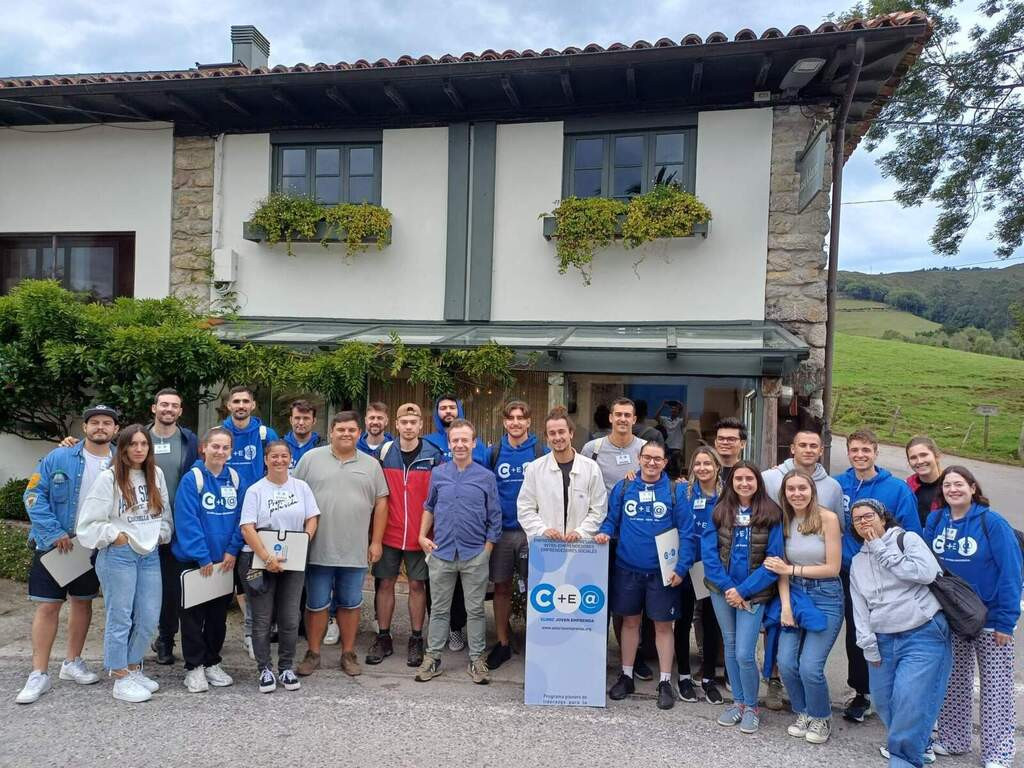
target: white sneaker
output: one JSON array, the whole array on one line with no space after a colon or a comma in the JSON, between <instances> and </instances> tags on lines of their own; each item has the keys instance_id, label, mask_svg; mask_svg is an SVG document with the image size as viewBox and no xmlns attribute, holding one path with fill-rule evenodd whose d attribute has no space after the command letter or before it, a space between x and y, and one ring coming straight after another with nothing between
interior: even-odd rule
<instances>
[{"instance_id":1,"label":"white sneaker","mask_svg":"<svg viewBox=\"0 0 1024 768\"><path fill-rule=\"evenodd\" d=\"M205 668L204 667L206 679L210 685L217 687L225 687L233 684L233 678L225 672L219 663Z\"/></svg>"},{"instance_id":2,"label":"white sneaker","mask_svg":"<svg viewBox=\"0 0 1024 768\"><path fill-rule=\"evenodd\" d=\"M254 650L252 642L252 638L249 634L243 637L243 646L250 658L254 660L255 659Z\"/></svg>"},{"instance_id":3,"label":"white sneaker","mask_svg":"<svg viewBox=\"0 0 1024 768\"><path fill-rule=\"evenodd\" d=\"M64 680L73 681L82 685L87 685L97 683L100 678L98 674L89 670L82 659L79 657L73 660L63 660L59 674L59 679Z\"/></svg>"},{"instance_id":4,"label":"white sneaker","mask_svg":"<svg viewBox=\"0 0 1024 768\"><path fill-rule=\"evenodd\" d=\"M158 683L144 674L141 667L138 669L129 671L129 676L138 684L151 693L154 693L158 691L160 687Z\"/></svg>"},{"instance_id":5,"label":"white sneaker","mask_svg":"<svg viewBox=\"0 0 1024 768\"><path fill-rule=\"evenodd\" d=\"M139 683L133 675L129 674L115 680L113 688L113 698L132 703L138 703L147 701L152 698L151 692L145 687Z\"/></svg>"},{"instance_id":6,"label":"white sneaker","mask_svg":"<svg viewBox=\"0 0 1024 768\"><path fill-rule=\"evenodd\" d=\"M51 689L52 685L49 675L45 672L33 670L30 674L25 685L18 694L15 701L20 704L28 704L34 702Z\"/></svg>"},{"instance_id":7,"label":"white sneaker","mask_svg":"<svg viewBox=\"0 0 1024 768\"><path fill-rule=\"evenodd\" d=\"M324 645L333 645L338 644L340 637L340 627L332 616L329 621L325 636L323 642Z\"/></svg>"},{"instance_id":8,"label":"white sneaker","mask_svg":"<svg viewBox=\"0 0 1024 768\"><path fill-rule=\"evenodd\" d=\"M203 667L198 667L187 671L184 680L184 684L190 693L195 693L208 691L209 685Z\"/></svg>"}]
</instances>

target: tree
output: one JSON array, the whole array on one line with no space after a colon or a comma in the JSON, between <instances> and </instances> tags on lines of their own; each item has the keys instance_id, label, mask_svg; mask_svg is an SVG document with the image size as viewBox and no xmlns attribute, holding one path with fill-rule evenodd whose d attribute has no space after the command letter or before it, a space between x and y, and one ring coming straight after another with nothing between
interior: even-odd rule
<instances>
[{"instance_id":1,"label":"tree","mask_svg":"<svg viewBox=\"0 0 1024 768\"><path fill-rule=\"evenodd\" d=\"M889 295L888 300L890 304L898 309L917 315L923 315L927 307L927 300L920 292L909 290L902 290Z\"/></svg>"},{"instance_id":2,"label":"tree","mask_svg":"<svg viewBox=\"0 0 1024 768\"><path fill-rule=\"evenodd\" d=\"M986 27L976 26L968 31L968 46L958 49L954 37L961 29L951 12L957 0L867 0L841 16L842 20L917 9L927 12L935 24L934 34L866 135L867 150L875 151L888 139L894 146L879 157L877 163L883 175L900 183L895 198L904 206L918 206L928 198L938 204L940 212L929 241L935 251L944 255L956 255L970 226L981 211L996 211L997 221L990 235L997 244L995 251L1000 258L1008 258L1024 241L1024 121L1024 0L981 0L978 10L990 20Z\"/></svg>"}]
</instances>

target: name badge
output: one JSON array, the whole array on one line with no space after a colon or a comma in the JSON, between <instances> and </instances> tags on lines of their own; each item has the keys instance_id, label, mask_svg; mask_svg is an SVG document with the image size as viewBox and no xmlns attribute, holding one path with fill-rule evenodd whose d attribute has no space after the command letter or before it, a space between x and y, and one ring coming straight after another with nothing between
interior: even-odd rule
<instances>
[{"instance_id":1,"label":"name badge","mask_svg":"<svg viewBox=\"0 0 1024 768\"><path fill-rule=\"evenodd\" d=\"M153 448L155 455L165 455L171 453L171 443L154 443Z\"/></svg>"},{"instance_id":2,"label":"name badge","mask_svg":"<svg viewBox=\"0 0 1024 768\"><path fill-rule=\"evenodd\" d=\"M276 489L273 494L273 499L276 501L286 501L292 499L292 494L288 490L284 489Z\"/></svg>"},{"instance_id":3,"label":"name badge","mask_svg":"<svg viewBox=\"0 0 1024 768\"><path fill-rule=\"evenodd\" d=\"M703 497L694 500L694 510L704 510L706 507L707 500Z\"/></svg>"},{"instance_id":4,"label":"name badge","mask_svg":"<svg viewBox=\"0 0 1024 768\"><path fill-rule=\"evenodd\" d=\"M948 540L955 540L957 537L957 528L948 528L945 532L945 538Z\"/></svg>"},{"instance_id":5,"label":"name badge","mask_svg":"<svg viewBox=\"0 0 1024 768\"><path fill-rule=\"evenodd\" d=\"M616 465L628 465L632 463L632 460L629 454L620 453L616 455L615 459L616 461Z\"/></svg>"},{"instance_id":6,"label":"name badge","mask_svg":"<svg viewBox=\"0 0 1024 768\"><path fill-rule=\"evenodd\" d=\"M735 517L736 525L739 526L750 526L751 517L750 513L737 513Z\"/></svg>"},{"instance_id":7,"label":"name badge","mask_svg":"<svg viewBox=\"0 0 1024 768\"><path fill-rule=\"evenodd\" d=\"M655 494L653 491L649 491L645 490L639 492L639 501L642 503L648 502L647 503L655 501Z\"/></svg>"},{"instance_id":8,"label":"name badge","mask_svg":"<svg viewBox=\"0 0 1024 768\"><path fill-rule=\"evenodd\" d=\"M235 488L230 486L226 486L221 488L221 495L225 502L233 503L237 501L237 493Z\"/></svg>"}]
</instances>

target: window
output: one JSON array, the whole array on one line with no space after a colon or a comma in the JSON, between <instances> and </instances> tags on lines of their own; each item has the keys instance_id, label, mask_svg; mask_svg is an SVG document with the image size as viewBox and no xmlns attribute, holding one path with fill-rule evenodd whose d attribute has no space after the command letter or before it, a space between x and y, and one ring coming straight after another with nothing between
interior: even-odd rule
<instances>
[{"instance_id":1,"label":"window","mask_svg":"<svg viewBox=\"0 0 1024 768\"><path fill-rule=\"evenodd\" d=\"M97 299L108 301L121 296L132 297L134 290L134 234L63 234L0 235L0 292L7 295L22 279L54 279L70 290L89 294Z\"/></svg>"},{"instance_id":2,"label":"window","mask_svg":"<svg viewBox=\"0 0 1024 768\"><path fill-rule=\"evenodd\" d=\"M274 190L290 194L314 196L319 203L328 204L370 202L380 204L381 147L379 143L361 144L333 144L275 145L274 162Z\"/></svg>"},{"instance_id":3,"label":"window","mask_svg":"<svg viewBox=\"0 0 1024 768\"><path fill-rule=\"evenodd\" d=\"M607 197L627 201L633 196L647 192L657 183L674 183L691 193L695 189L696 128L571 135L566 137L566 165L565 194L580 197Z\"/></svg>"}]
</instances>

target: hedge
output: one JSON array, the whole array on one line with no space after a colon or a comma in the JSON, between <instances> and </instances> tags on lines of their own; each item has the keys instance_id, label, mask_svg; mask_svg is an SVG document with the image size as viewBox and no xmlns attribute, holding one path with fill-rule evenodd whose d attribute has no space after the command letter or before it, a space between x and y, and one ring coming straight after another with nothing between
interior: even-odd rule
<instances>
[{"instance_id":1,"label":"hedge","mask_svg":"<svg viewBox=\"0 0 1024 768\"><path fill-rule=\"evenodd\" d=\"M23 526L5 522L0 522L0 578L26 582L34 551L28 546L28 528Z\"/></svg>"},{"instance_id":2,"label":"hedge","mask_svg":"<svg viewBox=\"0 0 1024 768\"><path fill-rule=\"evenodd\" d=\"M29 521L23 502L22 497L28 482L26 478L12 478L0 488L0 519Z\"/></svg>"}]
</instances>

